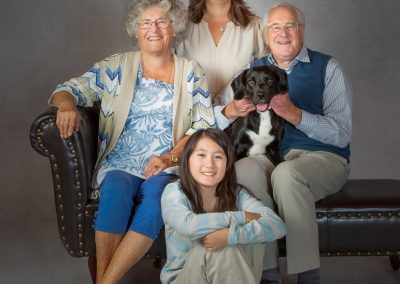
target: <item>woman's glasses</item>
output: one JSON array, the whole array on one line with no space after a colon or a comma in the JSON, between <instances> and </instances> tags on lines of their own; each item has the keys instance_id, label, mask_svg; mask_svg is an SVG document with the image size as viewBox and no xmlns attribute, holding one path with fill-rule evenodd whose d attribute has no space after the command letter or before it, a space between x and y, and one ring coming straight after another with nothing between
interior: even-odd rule
<instances>
[{"instance_id":1,"label":"woman's glasses","mask_svg":"<svg viewBox=\"0 0 400 284\"><path fill-rule=\"evenodd\" d=\"M165 29L168 28L173 21L169 19L161 19L163 18L152 21L146 20L139 23L138 26L141 29L145 30L150 29L153 24L157 25L155 26L161 29Z\"/></svg>"}]
</instances>

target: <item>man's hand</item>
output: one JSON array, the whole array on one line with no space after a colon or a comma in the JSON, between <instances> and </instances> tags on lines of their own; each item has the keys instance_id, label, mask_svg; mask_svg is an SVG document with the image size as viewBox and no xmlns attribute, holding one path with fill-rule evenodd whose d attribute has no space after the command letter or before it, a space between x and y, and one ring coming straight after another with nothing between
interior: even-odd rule
<instances>
[{"instance_id":1,"label":"man's hand","mask_svg":"<svg viewBox=\"0 0 400 284\"><path fill-rule=\"evenodd\" d=\"M245 98L241 100L233 100L224 108L223 113L227 118L231 119L235 119L238 117L244 117L248 115L248 114L256 109L253 103L247 98Z\"/></svg>"},{"instance_id":2,"label":"man's hand","mask_svg":"<svg viewBox=\"0 0 400 284\"><path fill-rule=\"evenodd\" d=\"M218 230L211 233L202 238L202 245L210 251L214 251L219 250L225 248L228 244L228 242L229 228L223 228L225 229Z\"/></svg>"},{"instance_id":3,"label":"man's hand","mask_svg":"<svg viewBox=\"0 0 400 284\"><path fill-rule=\"evenodd\" d=\"M271 108L274 110L277 115L283 118L283 119L296 126L301 122L301 109L300 109L293 104L289 98L288 93L284 93L286 94L281 94L273 97L270 103Z\"/></svg>"},{"instance_id":4,"label":"man's hand","mask_svg":"<svg viewBox=\"0 0 400 284\"><path fill-rule=\"evenodd\" d=\"M70 137L72 135L73 131L78 131L79 129L80 115L74 103L70 102L62 102L58 107L56 119L56 124L60 132L61 137L66 138Z\"/></svg>"}]
</instances>

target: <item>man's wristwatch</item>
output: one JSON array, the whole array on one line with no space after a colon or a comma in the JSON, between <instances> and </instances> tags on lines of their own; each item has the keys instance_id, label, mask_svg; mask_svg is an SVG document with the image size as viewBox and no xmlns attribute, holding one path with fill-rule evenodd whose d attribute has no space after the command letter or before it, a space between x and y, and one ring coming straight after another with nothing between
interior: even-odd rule
<instances>
[{"instance_id":1,"label":"man's wristwatch","mask_svg":"<svg viewBox=\"0 0 400 284\"><path fill-rule=\"evenodd\" d=\"M177 157L175 154L171 153L169 153L169 155L171 159L171 160L175 166L176 165L177 165L179 161L178 155Z\"/></svg>"}]
</instances>

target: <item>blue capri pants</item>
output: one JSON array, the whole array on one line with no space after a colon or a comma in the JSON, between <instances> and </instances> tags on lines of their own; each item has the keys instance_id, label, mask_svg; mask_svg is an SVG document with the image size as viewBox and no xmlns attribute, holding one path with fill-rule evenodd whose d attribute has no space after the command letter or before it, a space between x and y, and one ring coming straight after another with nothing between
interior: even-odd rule
<instances>
[{"instance_id":1,"label":"blue capri pants","mask_svg":"<svg viewBox=\"0 0 400 284\"><path fill-rule=\"evenodd\" d=\"M96 231L118 234L123 234L130 230L147 236L152 239L156 239L163 224L161 209L161 196L164 189L167 184L177 179L177 175L163 172L146 180L135 176L123 171L118 170L114 170L107 173L100 187L100 196L99 205L94 227Z\"/></svg>"}]
</instances>

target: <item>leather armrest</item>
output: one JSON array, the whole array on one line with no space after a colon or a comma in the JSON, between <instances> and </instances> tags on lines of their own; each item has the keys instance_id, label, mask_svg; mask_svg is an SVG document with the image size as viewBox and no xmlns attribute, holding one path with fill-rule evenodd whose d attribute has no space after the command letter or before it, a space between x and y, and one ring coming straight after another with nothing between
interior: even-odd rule
<instances>
[{"instance_id":1,"label":"leather armrest","mask_svg":"<svg viewBox=\"0 0 400 284\"><path fill-rule=\"evenodd\" d=\"M63 243L68 252L73 256L78 257L84 256L88 254L85 249L84 233L85 229L85 206L92 191L91 184L93 168L97 157L97 144L98 114L93 108L80 108L81 120L78 132L74 132L70 138L65 139L61 138L56 123L56 108L50 108L35 119L30 130L30 137L32 148L40 154L49 158L51 167L56 207L58 226L60 236Z\"/></svg>"}]
</instances>

